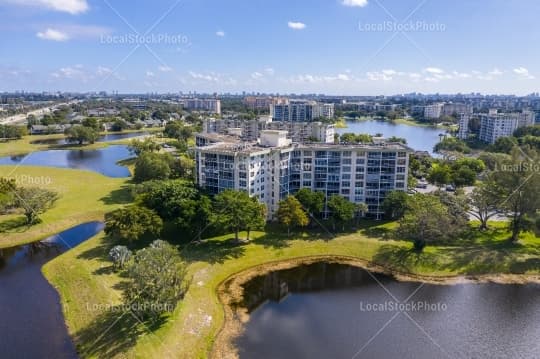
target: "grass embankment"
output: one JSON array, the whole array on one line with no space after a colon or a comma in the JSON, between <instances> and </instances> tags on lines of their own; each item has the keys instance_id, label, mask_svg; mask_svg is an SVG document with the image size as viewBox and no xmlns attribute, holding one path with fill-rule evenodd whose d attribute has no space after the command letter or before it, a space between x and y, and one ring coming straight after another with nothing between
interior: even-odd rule
<instances>
[{"instance_id":1,"label":"grass embankment","mask_svg":"<svg viewBox=\"0 0 540 359\"><path fill-rule=\"evenodd\" d=\"M60 198L53 207L40 216L43 222L29 227L24 224L25 217L21 214L0 215L0 248L33 242L42 239L71 227L88 221L103 220L104 213L110 211L131 200L127 186L129 178L111 178L89 171L45 167L23 166L0 166L0 177L15 178L20 186L39 187L55 191L60 194Z\"/></svg>"},{"instance_id":2,"label":"grass embankment","mask_svg":"<svg viewBox=\"0 0 540 359\"><path fill-rule=\"evenodd\" d=\"M93 144L85 144L85 145L69 144L39 143L35 142L60 140L65 138L65 135L61 134L53 134L51 135L33 135L25 136L18 140L12 140L0 143L0 157L9 156L22 155L37 151L60 149L82 149L86 150L97 149L106 147L110 144L128 144L133 138L102 142L97 142ZM128 130L120 132L103 132L99 135L114 134L120 134L144 132L153 133L163 131L163 128L145 128L138 130Z\"/></svg>"},{"instance_id":3,"label":"grass embankment","mask_svg":"<svg viewBox=\"0 0 540 359\"><path fill-rule=\"evenodd\" d=\"M116 308L122 304L121 291L123 279L113 272L106 255L110 247L101 234L50 262L43 268L46 276L60 292L67 324L82 357L207 358L211 350L216 336L224 323L224 310L217 296L218 289L225 280L238 273L265 263L302 258L308 256L345 256L373 262L398 271L437 277L509 273L538 276L540 272L540 241L532 234L524 235L519 244L510 244L507 240L509 233L499 224L493 224L496 228L484 233L473 232L458 243L426 247L423 253L413 252L411 243L388 239L396 223L365 223L362 229L330 239L326 236L309 232L290 240L278 231L253 233L251 243L241 246L234 245L231 235L214 238L197 245L193 245L182 251L183 256L190 264L190 272L193 277L192 284L185 298L164 324L158 327L148 328L134 319L132 315L110 310L95 310L110 305Z\"/></svg>"}]
</instances>

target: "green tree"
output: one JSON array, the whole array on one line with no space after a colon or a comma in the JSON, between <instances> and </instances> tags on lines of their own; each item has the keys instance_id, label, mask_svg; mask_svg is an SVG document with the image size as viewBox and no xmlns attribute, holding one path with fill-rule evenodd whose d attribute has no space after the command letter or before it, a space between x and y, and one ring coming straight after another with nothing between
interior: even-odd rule
<instances>
[{"instance_id":1,"label":"green tree","mask_svg":"<svg viewBox=\"0 0 540 359\"><path fill-rule=\"evenodd\" d=\"M32 187L19 187L14 195L14 206L23 209L27 225L35 224L41 222L39 215L44 213L49 209L54 206L55 202L59 199L58 193L50 190Z\"/></svg>"},{"instance_id":2,"label":"green tree","mask_svg":"<svg viewBox=\"0 0 540 359\"><path fill-rule=\"evenodd\" d=\"M216 195L214 203L214 212L213 223L235 233L235 240L239 242L239 230L245 230L253 224L260 223L264 218L264 214L259 207L254 206L252 200L247 193L243 191L226 190Z\"/></svg>"},{"instance_id":3,"label":"green tree","mask_svg":"<svg viewBox=\"0 0 540 359\"><path fill-rule=\"evenodd\" d=\"M127 247L119 245L117 245L112 248L109 252L109 257L113 263L115 268L122 269L123 269L131 258L132 257L132 253Z\"/></svg>"},{"instance_id":4,"label":"green tree","mask_svg":"<svg viewBox=\"0 0 540 359\"><path fill-rule=\"evenodd\" d=\"M135 162L134 175L134 181L139 183L150 180L163 180L168 179L171 175L171 170L168 158L158 153L148 152L142 152Z\"/></svg>"},{"instance_id":5,"label":"green tree","mask_svg":"<svg viewBox=\"0 0 540 359\"><path fill-rule=\"evenodd\" d=\"M155 212L147 208L135 205L131 205L126 207L110 212L105 215L105 233L114 239L122 241L133 242L148 236L156 237L160 235L163 227L163 221Z\"/></svg>"},{"instance_id":6,"label":"green tree","mask_svg":"<svg viewBox=\"0 0 540 359\"><path fill-rule=\"evenodd\" d=\"M145 152L157 152L161 149L161 145L152 139L148 137L143 140L135 139L131 140L129 145L128 148L130 151L138 156L142 153Z\"/></svg>"},{"instance_id":7,"label":"green tree","mask_svg":"<svg viewBox=\"0 0 540 359\"><path fill-rule=\"evenodd\" d=\"M203 231L207 226L210 221L212 211L210 199L204 195L190 183L183 180L171 180L167 181L149 181L137 186L135 190L137 201L146 207L155 211L163 219L174 223L179 230L192 238L200 240Z\"/></svg>"},{"instance_id":8,"label":"green tree","mask_svg":"<svg viewBox=\"0 0 540 359\"><path fill-rule=\"evenodd\" d=\"M0 214L5 211L11 207L15 205L15 191L17 190L17 186L14 179L0 178Z\"/></svg>"},{"instance_id":9,"label":"green tree","mask_svg":"<svg viewBox=\"0 0 540 359\"><path fill-rule=\"evenodd\" d=\"M279 207L277 213L277 217L279 222L287 228L288 237L290 234L290 227L305 227L309 223L309 219L306 213L303 209L301 204L296 197L292 196L288 196L287 198L279 202Z\"/></svg>"},{"instance_id":10,"label":"green tree","mask_svg":"<svg viewBox=\"0 0 540 359\"><path fill-rule=\"evenodd\" d=\"M94 129L89 127L81 126L73 126L65 131L66 139L68 142L72 142L77 143L81 145L86 142L87 143L92 144L99 138L99 133Z\"/></svg>"},{"instance_id":11,"label":"green tree","mask_svg":"<svg viewBox=\"0 0 540 359\"><path fill-rule=\"evenodd\" d=\"M451 221L448 209L436 196L424 194L416 194L408 198L407 208L404 215L399 221L398 233L402 236L407 239L413 240L416 250L422 250L428 242L433 242L447 238L451 230Z\"/></svg>"},{"instance_id":12,"label":"green tree","mask_svg":"<svg viewBox=\"0 0 540 359\"><path fill-rule=\"evenodd\" d=\"M452 173L451 169L448 165L444 164L440 164L434 163L429 173L427 179L430 183L434 184L440 187L449 183L452 181Z\"/></svg>"},{"instance_id":13,"label":"green tree","mask_svg":"<svg viewBox=\"0 0 540 359\"><path fill-rule=\"evenodd\" d=\"M408 196L406 192L400 191L392 191L387 194L382 204L382 209L384 212L386 218L394 220L402 218L404 214L407 207L407 200Z\"/></svg>"},{"instance_id":14,"label":"green tree","mask_svg":"<svg viewBox=\"0 0 540 359\"><path fill-rule=\"evenodd\" d=\"M316 217L322 212L324 208L325 196L323 192L317 191L313 191L308 188L301 188L295 195L296 199L302 204L304 208L308 213L312 220Z\"/></svg>"},{"instance_id":15,"label":"green tree","mask_svg":"<svg viewBox=\"0 0 540 359\"><path fill-rule=\"evenodd\" d=\"M469 213L480 221L480 230L487 230L489 219L498 214L499 210L498 207L502 196L494 181L492 179L488 179L477 186L469 196Z\"/></svg>"},{"instance_id":16,"label":"green tree","mask_svg":"<svg viewBox=\"0 0 540 359\"><path fill-rule=\"evenodd\" d=\"M86 117L82 122L82 126L94 129L94 130L99 131L100 129L100 124L97 118L93 117Z\"/></svg>"},{"instance_id":17,"label":"green tree","mask_svg":"<svg viewBox=\"0 0 540 359\"><path fill-rule=\"evenodd\" d=\"M332 195L328 201L328 207L331 213L330 216L332 220L334 231L336 228L336 224L341 224L343 231L345 228L345 224L351 221L354 217L356 208L355 204L349 201L343 197L339 195Z\"/></svg>"},{"instance_id":18,"label":"green tree","mask_svg":"<svg viewBox=\"0 0 540 359\"><path fill-rule=\"evenodd\" d=\"M527 219L536 215L540 206L540 175L539 171L540 155L534 150L521 150L516 147L512 151L511 156L499 164L499 168L493 173L492 177L496 185L501 191L501 200L499 207L507 213L511 217L510 225L510 229L512 233L510 240L514 242L518 241L520 232L530 229L530 224Z\"/></svg>"},{"instance_id":19,"label":"green tree","mask_svg":"<svg viewBox=\"0 0 540 359\"><path fill-rule=\"evenodd\" d=\"M157 320L166 312L172 312L179 302L184 296L189 286L187 265L183 262L177 249L166 242L157 239L147 248L137 251L133 259L127 267L127 275L130 280L127 284L124 295L125 299L137 313L146 319Z\"/></svg>"}]
</instances>

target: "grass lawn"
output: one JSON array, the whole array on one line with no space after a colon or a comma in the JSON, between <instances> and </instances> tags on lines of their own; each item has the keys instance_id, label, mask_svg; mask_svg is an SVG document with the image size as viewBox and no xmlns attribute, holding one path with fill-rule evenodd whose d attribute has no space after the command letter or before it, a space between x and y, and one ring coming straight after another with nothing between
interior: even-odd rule
<instances>
[{"instance_id":1,"label":"grass lawn","mask_svg":"<svg viewBox=\"0 0 540 359\"><path fill-rule=\"evenodd\" d=\"M129 179L123 178L111 178L89 171L45 167L23 166L0 166L0 177L38 179L40 187L53 190L59 193L61 197L52 208L40 216L44 222L30 227L24 226L24 216L20 214L0 215L0 248L3 248L39 240L66 229L85 222L97 220L103 220L104 213L131 201L130 195L127 186Z\"/></svg>"},{"instance_id":2,"label":"grass lawn","mask_svg":"<svg viewBox=\"0 0 540 359\"><path fill-rule=\"evenodd\" d=\"M217 237L183 249L181 254L190 264L190 272L193 277L192 283L186 296L165 323L150 328L138 322L129 314L103 309L107 304L115 308L122 304L121 291L123 279L112 270L107 254L110 244L104 240L103 233L55 259L44 267L44 274L60 292L67 324L82 357L173 358L206 358L223 323L224 313L216 294L217 289L221 282L234 274L259 264L275 261L315 255L344 255L375 262L397 270L423 275L435 276L472 275L493 273L540 274L540 240L532 234L524 234L519 244L511 244L506 240L509 234L501 224L493 224L494 228L484 234L473 231L457 243L427 247L422 254L411 251L412 243L388 239L396 223L365 223L359 230L333 238L315 233L304 233L292 239L286 238L283 233L271 228L269 232L254 232L250 243L242 246L234 245L231 235Z\"/></svg>"}]
</instances>

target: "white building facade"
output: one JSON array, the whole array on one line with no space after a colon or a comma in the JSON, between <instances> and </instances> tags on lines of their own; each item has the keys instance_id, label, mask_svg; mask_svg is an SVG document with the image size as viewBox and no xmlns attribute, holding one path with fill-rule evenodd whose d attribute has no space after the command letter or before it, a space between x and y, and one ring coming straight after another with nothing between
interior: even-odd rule
<instances>
[{"instance_id":1,"label":"white building facade","mask_svg":"<svg viewBox=\"0 0 540 359\"><path fill-rule=\"evenodd\" d=\"M197 184L215 195L226 189L243 190L266 205L268 210L268 219L273 219L279 205L279 201L303 188L324 192L326 200L333 195L340 195L354 203L366 203L369 209L367 215L374 218L381 218L383 214L381 206L387 193L393 190L407 191L407 185L409 156L413 151L407 146L397 143L387 143L367 145L299 144L292 144L283 131L264 131L261 136L260 143L217 143L207 146L195 148L196 158Z\"/></svg>"}]
</instances>

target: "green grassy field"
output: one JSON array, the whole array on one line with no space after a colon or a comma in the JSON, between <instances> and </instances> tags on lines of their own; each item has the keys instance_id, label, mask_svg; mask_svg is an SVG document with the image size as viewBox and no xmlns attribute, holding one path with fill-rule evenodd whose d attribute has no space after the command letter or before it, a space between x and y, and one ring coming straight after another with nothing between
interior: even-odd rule
<instances>
[{"instance_id":1,"label":"green grassy field","mask_svg":"<svg viewBox=\"0 0 540 359\"><path fill-rule=\"evenodd\" d=\"M81 223L97 220L103 220L104 213L131 201L129 190L127 189L128 179L111 178L89 171L43 167L25 166L0 166L0 177L7 177L26 180L22 182L37 181L38 185L30 184L24 185L40 187L58 192L61 196L52 209L41 215L42 223L29 227L24 224L24 216L20 214L0 215L0 248L33 242L44 238Z\"/></svg>"},{"instance_id":2,"label":"green grassy field","mask_svg":"<svg viewBox=\"0 0 540 359\"><path fill-rule=\"evenodd\" d=\"M166 322L156 327L151 327L139 322L128 313L102 309L108 305L118 309L122 302L121 291L123 279L113 271L106 255L110 246L101 234L50 262L44 268L45 275L60 292L67 324L82 357L173 358L207 358L215 337L223 324L224 312L215 292L221 282L234 274L260 264L308 256L327 255L344 255L374 262L399 271L420 275L438 276L471 275L510 273L540 275L540 240L531 234L524 234L519 244L511 244L507 241L508 233L502 224L495 224L492 230L482 233L473 231L462 240L451 245L428 246L423 253L413 252L411 243L389 239L389 234L396 224L367 223L357 231L332 238L316 233L305 233L290 240L282 235L283 231L261 232L252 233L252 240L248 245L239 246L234 244L231 235L214 238L182 250L182 255L190 264L190 273L194 278L185 298L171 315Z\"/></svg>"}]
</instances>

